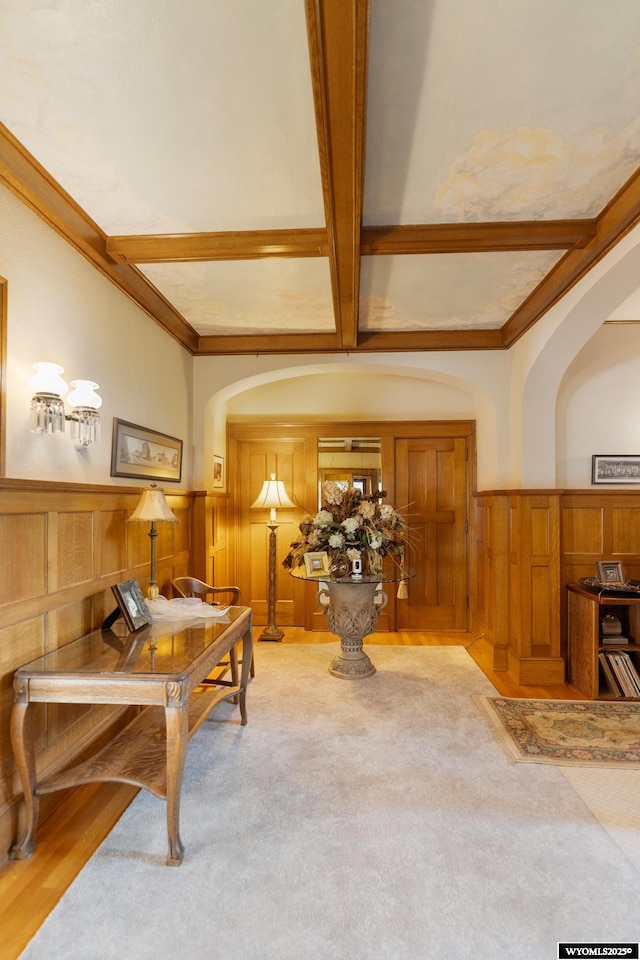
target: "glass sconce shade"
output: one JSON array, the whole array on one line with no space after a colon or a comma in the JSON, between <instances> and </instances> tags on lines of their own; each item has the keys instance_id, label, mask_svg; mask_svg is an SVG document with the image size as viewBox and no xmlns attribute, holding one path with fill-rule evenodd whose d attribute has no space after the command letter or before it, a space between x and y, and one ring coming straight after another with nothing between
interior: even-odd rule
<instances>
[{"instance_id":1,"label":"glass sconce shade","mask_svg":"<svg viewBox=\"0 0 640 960\"><path fill-rule=\"evenodd\" d=\"M34 394L42 393L56 395L60 397L64 396L68 389L68 385L60 375L64 372L64 368L55 363L43 362L38 362L33 364L33 368L37 372L29 379L29 386Z\"/></svg>"},{"instance_id":2,"label":"glass sconce shade","mask_svg":"<svg viewBox=\"0 0 640 960\"><path fill-rule=\"evenodd\" d=\"M62 397L67 392L68 386L60 375L64 371L62 367L54 363L38 362L32 366L37 372L29 379L29 385L33 393L31 402L30 423L31 430L36 433L46 433L65 432L65 411Z\"/></svg>"},{"instance_id":3,"label":"glass sconce shade","mask_svg":"<svg viewBox=\"0 0 640 960\"><path fill-rule=\"evenodd\" d=\"M98 384L90 380L73 380L70 385L74 388L69 394L67 399L70 406L74 408L91 408L96 410L100 408L102 404L102 398L95 391L99 388Z\"/></svg>"},{"instance_id":4,"label":"glass sconce shade","mask_svg":"<svg viewBox=\"0 0 640 960\"><path fill-rule=\"evenodd\" d=\"M67 400L73 411L69 418L71 425L71 438L74 443L84 446L100 442L100 415L98 410L102 404L102 398L95 392L99 385L91 380L73 380L70 385L75 388L69 393Z\"/></svg>"}]
</instances>

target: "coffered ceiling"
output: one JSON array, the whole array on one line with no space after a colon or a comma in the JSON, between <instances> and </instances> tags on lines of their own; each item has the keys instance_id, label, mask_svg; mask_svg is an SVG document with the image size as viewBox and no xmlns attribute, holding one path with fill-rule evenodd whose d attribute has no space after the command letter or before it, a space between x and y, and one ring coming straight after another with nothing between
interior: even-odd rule
<instances>
[{"instance_id":1,"label":"coffered ceiling","mask_svg":"<svg viewBox=\"0 0 640 960\"><path fill-rule=\"evenodd\" d=\"M425 350L508 347L637 222L640 212L640 4L635 0L387 0L29 0L0 2L0 179L194 354Z\"/></svg>"}]
</instances>

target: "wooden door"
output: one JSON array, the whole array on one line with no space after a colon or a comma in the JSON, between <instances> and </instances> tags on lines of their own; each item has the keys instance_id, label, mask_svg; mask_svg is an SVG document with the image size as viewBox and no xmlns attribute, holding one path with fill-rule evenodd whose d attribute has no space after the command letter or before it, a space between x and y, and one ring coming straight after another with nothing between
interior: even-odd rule
<instances>
[{"instance_id":1,"label":"wooden door","mask_svg":"<svg viewBox=\"0 0 640 960\"><path fill-rule=\"evenodd\" d=\"M411 546L408 551L408 565L417 575L409 581L409 599L397 604L397 629L445 631L450 630L466 630L468 626L468 587L467 554L469 480L467 437L433 438L398 439L395 443L395 505L408 518Z\"/></svg>"},{"instance_id":2,"label":"wooden door","mask_svg":"<svg viewBox=\"0 0 640 960\"><path fill-rule=\"evenodd\" d=\"M241 590L241 603L252 606L255 625L266 625L268 617L268 595L269 511L251 509L251 505L260 493L264 481L273 473L283 481L288 494L301 508L277 511L276 620L278 626L283 627L304 623L304 593L281 564L298 532L298 523L305 512L304 505L307 500L305 446L304 439L280 440L268 439L242 439L238 441L235 468L234 499L236 508L237 554L237 583Z\"/></svg>"}]
</instances>

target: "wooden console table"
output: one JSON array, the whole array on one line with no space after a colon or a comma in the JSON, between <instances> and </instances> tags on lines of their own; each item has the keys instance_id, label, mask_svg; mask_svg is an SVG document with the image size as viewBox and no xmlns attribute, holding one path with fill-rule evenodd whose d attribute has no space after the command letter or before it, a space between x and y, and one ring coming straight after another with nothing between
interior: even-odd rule
<instances>
[{"instance_id":1,"label":"wooden console table","mask_svg":"<svg viewBox=\"0 0 640 960\"><path fill-rule=\"evenodd\" d=\"M10 852L13 859L28 859L35 847L34 836L38 821L40 795L94 781L118 781L139 786L167 800L168 865L179 866L185 853L179 832L180 797L187 741L219 701L232 698L239 704L242 725L247 721L245 698L252 656L251 609L231 606L223 618L157 622L124 637L112 630L99 630L63 646L18 669L14 676L15 699L11 719L11 740L26 803L26 824L22 835ZM92 758L38 782L35 767L34 736L29 705L33 703L81 703L142 706L135 718ZM207 679L218 663L242 640L242 667L239 685Z\"/></svg>"}]
</instances>

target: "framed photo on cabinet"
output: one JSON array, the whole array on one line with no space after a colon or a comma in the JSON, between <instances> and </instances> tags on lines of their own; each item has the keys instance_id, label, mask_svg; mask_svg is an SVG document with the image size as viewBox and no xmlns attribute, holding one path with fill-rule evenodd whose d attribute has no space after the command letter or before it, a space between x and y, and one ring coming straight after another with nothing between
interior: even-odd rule
<instances>
[{"instance_id":1,"label":"framed photo on cabinet","mask_svg":"<svg viewBox=\"0 0 640 960\"><path fill-rule=\"evenodd\" d=\"M626 584L626 580L621 562L613 561L596 561L597 580L602 584L619 586Z\"/></svg>"}]
</instances>

